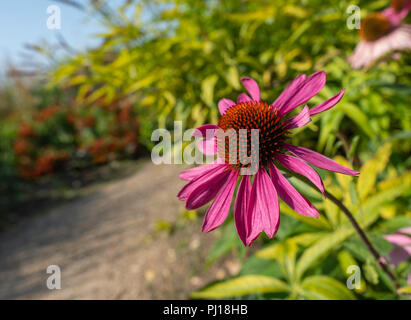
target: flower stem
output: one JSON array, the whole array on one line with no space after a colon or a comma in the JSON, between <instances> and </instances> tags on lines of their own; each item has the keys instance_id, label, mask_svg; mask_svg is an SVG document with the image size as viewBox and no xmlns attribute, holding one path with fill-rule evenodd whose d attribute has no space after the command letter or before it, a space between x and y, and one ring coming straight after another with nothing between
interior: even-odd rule
<instances>
[{"instance_id":1,"label":"flower stem","mask_svg":"<svg viewBox=\"0 0 411 320\"><path fill-rule=\"evenodd\" d=\"M341 209L349 220L360 237L377 262L377 264L389 277L393 283L396 289L400 287L394 275L391 271L388 265L384 263L381 256L372 244L365 233L361 228L355 219L352 214L344 204L333 195L326 190L325 189L325 193L328 199L329 199Z\"/></svg>"}]
</instances>

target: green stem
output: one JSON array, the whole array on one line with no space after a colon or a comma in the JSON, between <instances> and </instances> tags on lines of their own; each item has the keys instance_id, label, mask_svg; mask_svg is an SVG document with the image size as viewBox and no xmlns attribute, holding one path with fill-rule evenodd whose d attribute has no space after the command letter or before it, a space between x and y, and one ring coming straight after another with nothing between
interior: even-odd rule
<instances>
[{"instance_id":1,"label":"green stem","mask_svg":"<svg viewBox=\"0 0 411 320\"><path fill-rule=\"evenodd\" d=\"M375 259L378 265L389 277L397 289L400 287L394 275L389 268L388 264L382 262L382 257L374 247L368 238L366 234L361 228L357 222L352 214L344 204L334 196L325 189L325 195L335 204L342 210L364 243Z\"/></svg>"}]
</instances>

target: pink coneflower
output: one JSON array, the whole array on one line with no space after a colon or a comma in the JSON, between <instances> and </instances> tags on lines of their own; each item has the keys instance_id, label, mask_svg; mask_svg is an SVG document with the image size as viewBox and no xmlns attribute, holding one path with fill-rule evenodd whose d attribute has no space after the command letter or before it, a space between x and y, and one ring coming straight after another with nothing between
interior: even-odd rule
<instances>
[{"instance_id":1,"label":"pink coneflower","mask_svg":"<svg viewBox=\"0 0 411 320\"><path fill-rule=\"evenodd\" d=\"M361 39L353 53L348 59L352 67L356 69L368 66L378 59L383 57L388 54L397 51L411 49L411 25L403 24L401 22L407 15L411 7L411 0L399 0L392 1L390 7L380 12L374 12L361 21L361 26L358 33Z\"/></svg>"},{"instance_id":2,"label":"pink coneflower","mask_svg":"<svg viewBox=\"0 0 411 320\"><path fill-rule=\"evenodd\" d=\"M252 98L244 93L240 94L236 103L228 99L221 99L218 104L221 115L218 125L206 124L197 129L206 138L205 130L234 130L238 136L239 129L247 129L247 141L238 139L238 151L245 146L249 156L251 152L248 148L252 129L259 129L259 164L257 173L251 177L247 175L242 175L240 169L246 166L239 162L230 164L227 152L227 139L221 140L216 135L200 144L206 154L217 154L217 160L213 163L190 169L180 174L180 178L189 181L178 194L179 199L186 201L186 209L197 209L214 199L205 216L202 231L209 232L222 224L227 217L238 179L239 183L234 208L235 222L239 237L245 245L250 245L263 230L271 238L276 234L280 221L278 196L297 212L305 216L318 217L319 213L315 207L289 183L277 168L279 164L287 169L307 177L324 195L324 187L320 177L308 163L320 168L345 174L357 176L359 173L343 166L316 152L286 143L288 131L303 126L311 121L311 116L332 108L344 95L343 89L339 94L311 109L305 106L299 115L289 118L284 117L287 113L306 102L314 96L324 87L326 80L326 72L317 72L308 77L303 74L294 79L291 83L271 105L260 100L260 91L256 82L248 77L240 79Z\"/></svg>"}]
</instances>

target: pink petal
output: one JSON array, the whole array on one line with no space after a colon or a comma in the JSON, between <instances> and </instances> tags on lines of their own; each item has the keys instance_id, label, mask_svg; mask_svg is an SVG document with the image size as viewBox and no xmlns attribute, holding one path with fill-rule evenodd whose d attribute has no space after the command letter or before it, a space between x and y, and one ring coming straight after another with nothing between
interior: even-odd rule
<instances>
[{"instance_id":1,"label":"pink petal","mask_svg":"<svg viewBox=\"0 0 411 320\"><path fill-rule=\"evenodd\" d=\"M215 160L213 163L208 164L192 168L191 168L180 173L179 176L180 179L190 181L196 178L206 172L216 167L218 165Z\"/></svg>"},{"instance_id":2,"label":"pink petal","mask_svg":"<svg viewBox=\"0 0 411 320\"><path fill-rule=\"evenodd\" d=\"M297 115L287 120L286 119L287 124L285 128L288 130L301 127L306 125L307 124L311 121L310 115L310 111L308 107L306 105L301 112Z\"/></svg>"},{"instance_id":3,"label":"pink petal","mask_svg":"<svg viewBox=\"0 0 411 320\"><path fill-rule=\"evenodd\" d=\"M411 227L404 227L406 228L402 228L397 231L400 233L407 234L411 236Z\"/></svg>"},{"instance_id":4,"label":"pink petal","mask_svg":"<svg viewBox=\"0 0 411 320\"><path fill-rule=\"evenodd\" d=\"M254 101L260 101L260 90L258 85L256 81L250 78L245 77L240 79L242 80L241 81L251 96Z\"/></svg>"},{"instance_id":5,"label":"pink petal","mask_svg":"<svg viewBox=\"0 0 411 320\"><path fill-rule=\"evenodd\" d=\"M246 227L247 219L247 212L250 195L251 191L251 187L248 175L243 175L237 193L237 197L236 197L234 213L235 223L237 230L239 236L244 245L247 245L247 241L246 237L247 233L247 225Z\"/></svg>"},{"instance_id":6,"label":"pink petal","mask_svg":"<svg viewBox=\"0 0 411 320\"><path fill-rule=\"evenodd\" d=\"M275 235L278 229L280 221L279 205L276 190L269 176L264 167L261 166L254 179L251 191L247 220L247 245L250 245L258 236L264 230L268 237L271 238Z\"/></svg>"},{"instance_id":7,"label":"pink petal","mask_svg":"<svg viewBox=\"0 0 411 320\"><path fill-rule=\"evenodd\" d=\"M192 191L189 195L186 202L186 209L191 210L196 209L204 205L213 199L224 183L230 174L231 170L227 169L227 166L222 166L219 168L211 175L205 177L203 176L198 177L197 179L190 182L198 187L192 187Z\"/></svg>"},{"instance_id":8,"label":"pink petal","mask_svg":"<svg viewBox=\"0 0 411 320\"><path fill-rule=\"evenodd\" d=\"M181 189L177 196L181 200L187 200L193 191L202 186L210 181L214 181L218 177L224 174L227 170L227 165L217 165L215 166L210 166L204 169L202 173L198 175Z\"/></svg>"},{"instance_id":9,"label":"pink petal","mask_svg":"<svg viewBox=\"0 0 411 320\"><path fill-rule=\"evenodd\" d=\"M283 146L289 151L298 157L308 162L317 167L327 170L341 173L354 176L358 176L359 172L345 167L330 159L318 153L308 149L287 144L284 143Z\"/></svg>"},{"instance_id":10,"label":"pink petal","mask_svg":"<svg viewBox=\"0 0 411 320\"><path fill-rule=\"evenodd\" d=\"M386 240L395 245L402 246L407 246L411 245L411 237L405 235L399 234L391 234L389 235L385 235L383 236Z\"/></svg>"},{"instance_id":11,"label":"pink petal","mask_svg":"<svg viewBox=\"0 0 411 320\"><path fill-rule=\"evenodd\" d=\"M221 115L225 114L226 110L230 108L231 106L235 105L235 102L229 99L222 98L218 103L218 108L220 112Z\"/></svg>"},{"instance_id":12,"label":"pink petal","mask_svg":"<svg viewBox=\"0 0 411 320\"><path fill-rule=\"evenodd\" d=\"M305 216L318 218L319 214L318 210L311 204L311 202L298 192L289 182L279 171L271 162L270 165L270 169L271 177L273 184L282 200L288 204L293 210Z\"/></svg>"},{"instance_id":13,"label":"pink petal","mask_svg":"<svg viewBox=\"0 0 411 320\"><path fill-rule=\"evenodd\" d=\"M213 155L217 154L218 150L217 149L217 138L215 137L213 138L208 140L206 139L201 140L197 142L197 146L198 148L203 154L208 155Z\"/></svg>"},{"instance_id":14,"label":"pink petal","mask_svg":"<svg viewBox=\"0 0 411 320\"><path fill-rule=\"evenodd\" d=\"M305 176L309 180L320 190L323 195L325 194L323 182L322 182L321 178L315 170L310 166L303 161L299 159L289 155L277 153L276 152L275 156L278 161L286 168L292 171Z\"/></svg>"},{"instance_id":15,"label":"pink petal","mask_svg":"<svg viewBox=\"0 0 411 320\"><path fill-rule=\"evenodd\" d=\"M218 126L213 124L205 124L195 129L192 134L193 137L211 138L215 136L215 132L218 128Z\"/></svg>"},{"instance_id":16,"label":"pink petal","mask_svg":"<svg viewBox=\"0 0 411 320\"><path fill-rule=\"evenodd\" d=\"M203 222L202 231L207 232L211 231L218 227L224 222L226 218L230 208L238 174L236 171L232 171L229 177L223 186L219 191L216 196L213 202L207 211Z\"/></svg>"},{"instance_id":17,"label":"pink petal","mask_svg":"<svg viewBox=\"0 0 411 320\"><path fill-rule=\"evenodd\" d=\"M243 93L242 93L238 96L237 101L237 103L242 103L246 102L253 101L247 94Z\"/></svg>"},{"instance_id":18,"label":"pink petal","mask_svg":"<svg viewBox=\"0 0 411 320\"><path fill-rule=\"evenodd\" d=\"M392 7L388 7L388 8L382 11L382 14L386 16L391 23L392 26L394 27L398 26L401 22L407 15L409 11L411 8L411 4L408 4L404 5L403 9L398 12L393 8Z\"/></svg>"},{"instance_id":19,"label":"pink petal","mask_svg":"<svg viewBox=\"0 0 411 320\"><path fill-rule=\"evenodd\" d=\"M339 102L344 94L344 90L341 90L340 93L333 97L325 101L319 105L315 107L310 110L310 115L314 115L320 113L329 109Z\"/></svg>"},{"instance_id":20,"label":"pink petal","mask_svg":"<svg viewBox=\"0 0 411 320\"><path fill-rule=\"evenodd\" d=\"M279 110L279 115L284 115L286 114L300 105L308 101L319 92L321 91L325 84L326 80L326 74L324 71L320 71L311 75L304 81L295 88L294 93L283 105Z\"/></svg>"},{"instance_id":21,"label":"pink petal","mask_svg":"<svg viewBox=\"0 0 411 320\"><path fill-rule=\"evenodd\" d=\"M205 124L195 129L193 133L192 132L192 136L196 137L200 137L204 138L204 139L197 142L197 146L202 153L206 155L213 155L217 154L217 140L215 136L218 126L213 124Z\"/></svg>"},{"instance_id":22,"label":"pink petal","mask_svg":"<svg viewBox=\"0 0 411 320\"><path fill-rule=\"evenodd\" d=\"M295 89L306 79L306 75L304 74L300 74L302 75L297 76L272 104L275 108L281 109L286 101L290 99L295 93Z\"/></svg>"}]
</instances>

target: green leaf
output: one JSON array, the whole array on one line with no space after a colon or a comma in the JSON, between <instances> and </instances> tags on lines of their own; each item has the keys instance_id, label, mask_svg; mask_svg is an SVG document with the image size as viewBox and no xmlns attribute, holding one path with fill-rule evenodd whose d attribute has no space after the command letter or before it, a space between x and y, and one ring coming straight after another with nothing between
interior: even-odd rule
<instances>
[{"instance_id":1,"label":"green leaf","mask_svg":"<svg viewBox=\"0 0 411 320\"><path fill-rule=\"evenodd\" d=\"M337 110L341 110L354 122L371 138L372 138L376 135L375 134L370 124L369 119L365 113L359 108L355 105L351 103L345 102L340 102L335 109Z\"/></svg>"},{"instance_id":2,"label":"green leaf","mask_svg":"<svg viewBox=\"0 0 411 320\"><path fill-rule=\"evenodd\" d=\"M234 222L227 224L223 229L222 236L212 247L208 256L207 263L211 263L234 248L239 241Z\"/></svg>"},{"instance_id":3,"label":"green leaf","mask_svg":"<svg viewBox=\"0 0 411 320\"><path fill-rule=\"evenodd\" d=\"M362 166L358 180L357 188L360 199L365 199L370 192L374 189L376 180L379 173L385 169L389 160L391 153L391 149L392 147L390 143L387 143L378 149L378 150L373 158L369 160Z\"/></svg>"},{"instance_id":4,"label":"green leaf","mask_svg":"<svg viewBox=\"0 0 411 320\"><path fill-rule=\"evenodd\" d=\"M303 294L306 298L314 300L356 300L355 295L345 286L340 282L334 279L327 276L312 276L304 279L302 283L302 287L304 290Z\"/></svg>"},{"instance_id":5,"label":"green leaf","mask_svg":"<svg viewBox=\"0 0 411 320\"><path fill-rule=\"evenodd\" d=\"M201 95L202 99L208 106L212 106L214 98L214 88L216 83L218 79L218 76L214 74L214 75L209 76L204 79L201 84L201 88L202 90Z\"/></svg>"},{"instance_id":6,"label":"green leaf","mask_svg":"<svg viewBox=\"0 0 411 320\"><path fill-rule=\"evenodd\" d=\"M407 286L400 288L397 290L398 294L411 294L411 286Z\"/></svg>"},{"instance_id":7,"label":"green leaf","mask_svg":"<svg viewBox=\"0 0 411 320\"><path fill-rule=\"evenodd\" d=\"M303 274L307 269L321 258L326 255L329 251L338 246L345 240L354 233L354 228L341 228L326 236L304 251L297 263L296 270L297 277L301 278Z\"/></svg>"},{"instance_id":8,"label":"green leaf","mask_svg":"<svg viewBox=\"0 0 411 320\"><path fill-rule=\"evenodd\" d=\"M285 292L289 291L288 285L282 281L272 277L257 275L247 275L215 284L214 284L206 288L193 293L190 298L211 299L215 299L233 297L256 293L266 293Z\"/></svg>"}]
</instances>

